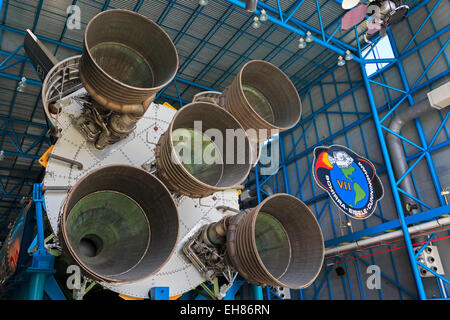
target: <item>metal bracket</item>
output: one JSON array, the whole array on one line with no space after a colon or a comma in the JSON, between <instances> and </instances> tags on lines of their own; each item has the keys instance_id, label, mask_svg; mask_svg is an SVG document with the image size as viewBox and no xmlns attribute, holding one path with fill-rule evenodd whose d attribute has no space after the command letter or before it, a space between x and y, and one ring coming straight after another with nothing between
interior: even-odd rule
<instances>
[{"instance_id":1,"label":"metal bracket","mask_svg":"<svg viewBox=\"0 0 450 320\"><path fill-rule=\"evenodd\" d=\"M275 291L276 294L284 300L290 300L291 298L291 293L289 288L282 287L276 286L278 287L272 287Z\"/></svg>"},{"instance_id":2,"label":"metal bracket","mask_svg":"<svg viewBox=\"0 0 450 320\"><path fill-rule=\"evenodd\" d=\"M230 267L229 264L225 263L225 255L224 248L219 248L213 245L208 244L202 241L202 234L208 226L204 226L191 237L183 246L182 250L185 256L206 279L212 284L214 284L214 279L218 276L222 276L226 279L228 283L232 283L236 277L237 272Z\"/></svg>"},{"instance_id":3,"label":"metal bracket","mask_svg":"<svg viewBox=\"0 0 450 320\"><path fill-rule=\"evenodd\" d=\"M438 246L428 245L418 257L418 261L422 263L427 267L436 272L437 274L444 275L444 270L442 264L437 247ZM435 277L435 275L423 268L419 267L420 275L422 277Z\"/></svg>"},{"instance_id":4,"label":"metal bracket","mask_svg":"<svg viewBox=\"0 0 450 320\"><path fill-rule=\"evenodd\" d=\"M141 166L141 168L147 171L152 174L155 174L157 170L156 161L156 160L151 161L153 162L143 163Z\"/></svg>"},{"instance_id":5,"label":"metal bracket","mask_svg":"<svg viewBox=\"0 0 450 320\"><path fill-rule=\"evenodd\" d=\"M60 156L49 153L48 155L48 159L53 159L68 163L69 164L76 166L79 170L82 170L83 168L83 164L77 161Z\"/></svg>"},{"instance_id":6,"label":"metal bracket","mask_svg":"<svg viewBox=\"0 0 450 320\"><path fill-rule=\"evenodd\" d=\"M226 212L227 211L236 212L234 213L242 214L243 212L237 209L227 206L221 205L222 206L217 206L216 209L220 211Z\"/></svg>"},{"instance_id":7,"label":"metal bracket","mask_svg":"<svg viewBox=\"0 0 450 320\"><path fill-rule=\"evenodd\" d=\"M71 191L69 190L73 187L69 186L43 186L42 190L45 192L46 191Z\"/></svg>"}]
</instances>

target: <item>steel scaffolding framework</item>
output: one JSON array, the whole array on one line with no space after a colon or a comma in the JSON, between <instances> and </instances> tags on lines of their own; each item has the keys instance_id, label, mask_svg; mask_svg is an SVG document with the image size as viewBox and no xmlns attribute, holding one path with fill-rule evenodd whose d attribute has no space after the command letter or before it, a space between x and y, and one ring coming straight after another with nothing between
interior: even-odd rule
<instances>
[{"instance_id":1,"label":"steel scaffolding framework","mask_svg":"<svg viewBox=\"0 0 450 320\"><path fill-rule=\"evenodd\" d=\"M424 65L424 71L410 87L404 71L403 60L414 52L418 52L422 65L424 61L418 49L448 32L449 26L435 32L433 36L418 44L415 39L427 21L432 21L432 15L441 1L437 1L432 10L427 10L427 16L406 47L399 53L392 32L388 29L388 35L395 55L395 59L365 59L363 51L358 42L357 59L361 67L362 81L350 83L351 88L306 117L303 117L297 127L302 127L302 135L295 139L293 133L296 128L280 133L281 160L280 165L283 175L284 191L296 196L309 205L313 205L319 222L326 206L331 214L333 209L326 193L318 194L313 193L313 198L303 198L302 187L307 177L314 184L311 172L311 160L309 155L317 146L331 144L336 137L345 135L347 147L351 147L346 133L359 125L366 154L370 160L369 152L361 126L363 122L371 120L374 122L385 164L381 164L371 160L377 165L377 173L387 172L399 219L392 221L384 219L381 204L375 215L382 223L368 228L364 220L365 229L356 233L349 229L346 236L338 236L333 222L334 239L326 241L325 246L330 247L368 237L384 232L388 232L398 228L402 229L418 295L411 292L400 285L398 279L392 279L385 274L381 274L383 278L398 288L400 297L405 293L412 298L427 299L422 280L419 274L418 265L430 271L423 263L417 261L419 255L430 242L425 243L416 254L413 248L411 238L408 232L408 226L414 223L427 221L449 213L450 206L446 204L441 193L443 189L440 183L433 160L433 154L440 149L448 147L449 137L445 123L448 119L448 113L440 112L441 122L437 126L434 136L430 141L426 140L420 119L415 119L415 125L421 141L421 147L402 135L396 135L404 141L415 146L419 151L407 157L410 167L403 177L397 180L394 175L383 131L392 132L382 123L391 116L404 100L408 100L409 105L414 105L413 94L430 85L449 74L449 65L445 50L449 41L442 43L439 39L440 49L428 65ZM407 193L399 188L399 183L408 173L414 178L413 169L424 157L426 160L440 206L434 209L425 202ZM354 92L361 87L365 87L371 110L371 113L360 112L356 107L354 113L359 119L350 124L346 123L339 101L349 95L355 100ZM331 127L327 109L337 103L339 107L343 128L336 132L332 132L324 139L319 139L315 119L318 114L326 113L329 129ZM280 183L277 175L262 177L257 166L255 170L255 179L248 184L256 183L258 202L262 200L262 195L267 193L260 187L265 184L270 184L275 192L280 192ZM426 210L419 214L406 218L399 195L404 194L420 203ZM331 270L339 259L334 259L328 268L329 261L325 261L325 275L321 281L316 280L313 284L315 291L311 299L316 299L325 282L328 284L329 298L333 298L328 277ZM398 68L404 89L395 88L388 85L383 77L383 73L394 67ZM427 75L429 70L440 55L445 57L448 69L431 78ZM310 90L315 86L320 86L323 100L325 103L324 90L321 80L333 72L336 67L315 81L307 88L300 92L303 101L311 97ZM377 106L373 94L371 84L383 87L388 103L382 107ZM286 165L295 162L299 187L297 191L290 190L290 179ZM450 283L446 278L432 271L438 282L441 298L448 297L446 286ZM365 63L389 63L385 67L370 76L366 72ZM347 277L348 289L343 277L342 286L346 299L354 299L349 277ZM311 128L314 123L317 143L309 145L305 135ZM297 161L301 158L307 158L308 171L302 178ZM447 140L434 146L435 139L444 128ZM411 28L409 17L418 10L427 5L429 1L424 1L408 13L407 20ZM286 153L283 137L291 136L293 148ZM356 265L361 296L364 300L364 287L358 266ZM387 88L400 92L401 96L390 100ZM365 265L376 264L373 254L370 263L354 254L352 255ZM303 139L306 150L296 153L296 147ZM318 200L327 198L321 209L317 204ZM398 273L396 269L394 259L391 255L392 264L396 278ZM374 81L375 76L380 76L384 82ZM325 40L327 36L322 27L321 34ZM356 26L353 30L359 39L358 30ZM379 299L384 297L379 289ZM344 261L345 268L348 272L348 264ZM300 290L300 298L304 298L302 290ZM427 81L420 83L425 76ZM310 99L311 109L314 103ZM336 80L334 86L337 94ZM415 47L409 48L413 42ZM346 64L347 74L350 74Z\"/></svg>"},{"instance_id":2,"label":"steel scaffolding framework","mask_svg":"<svg viewBox=\"0 0 450 320\"><path fill-rule=\"evenodd\" d=\"M431 140L426 138L420 119L414 119L414 125L420 140L420 145L400 134L396 134L404 143L414 146L418 151L406 155L410 167L408 171L415 184L414 169L421 160L425 159L439 205L432 208L417 192L417 197L408 194L399 187L400 179L395 178L384 135L389 130L386 123L405 100L412 106L415 102L413 95L449 75L449 65L447 55L449 25L437 31L432 17L442 0L437 0L431 10L426 6L433 0L425 0L418 3L409 11L406 20L412 32L410 17L419 10L425 10L427 14L407 45L400 51L392 31L388 28L388 35L395 57L391 59L367 59L375 45L360 45L363 34L357 26L337 37L337 32L340 28L340 17L327 25L322 22L321 8L333 0L315 1L320 28L312 27L312 15L302 21L293 16L304 4L305 0L298 0L284 11L279 0L274 8L266 2L258 1L258 9L253 13L243 13L247 18L241 29L236 31L231 40L221 48L193 79L181 78L183 72L202 50L211 38L226 21L227 17L245 6L243 2L235 0L216 0L227 9L215 25L203 37L193 51L180 66L178 76L157 95L158 102L168 100L181 106L190 102L184 98L188 89L194 87L201 91L221 90L224 84L252 54L276 30L283 30L286 37L265 56L264 60L271 62L293 38L306 35L309 30L313 36L313 42L301 52L289 52L288 58L279 67L284 71L302 59L310 63L297 71L291 78L299 91L302 102L308 101L311 106L311 114L304 116L296 127L280 134L280 144L281 160L279 166L280 173L262 177L258 164L246 186L256 185L257 201L261 201L266 193L261 187L267 183L276 192L286 192L299 198L314 209L319 224L327 209L330 216L334 238L326 240L325 247L331 247L397 229L403 230L405 245L417 290L417 294L400 285L397 268L391 251L389 251L394 277L381 273L382 278L397 288L400 298L428 299L419 271L418 265L435 275L442 299L447 297L448 280L416 260L418 256L430 242L424 243L418 253L414 252L408 226L433 219L450 213L450 208L441 194L443 189L433 159L436 152L448 147L450 142L447 128L448 112L439 111L441 122L436 124L435 133ZM314 184L311 168L312 160L310 156L316 146L332 144L337 137L344 136L347 147L352 148L347 134L354 128L359 128L366 156L376 165L377 173L387 175L389 182L389 190L392 194L399 219L390 220L384 217L381 202L374 214L380 223L370 227L363 220L364 228L355 232L348 226L346 235L338 234L333 219L333 208L326 193L317 193L312 187L312 197L304 196L305 183ZM9 212L15 208L22 197L21 190L27 185L31 186L39 172L33 169L35 162L53 141L46 136L48 125L31 121L41 101L38 94L28 121L11 117L17 95L15 91L7 116L0 116L0 150L6 139L15 147L15 151L6 151L5 155L15 157L13 167L3 169L18 173L21 177L5 176L0 185L0 206L8 210L0 218L0 223L6 223ZM255 38L247 50L227 69L220 69L216 65L226 52L236 55L231 49L234 42L247 33L254 16L259 16L263 8L268 14L268 27L260 36ZM11 52L0 51L4 58L0 64L0 78L21 82L25 65L30 63L27 57L18 55L21 45ZM340 257L325 261L324 276L313 282L313 295L307 296L303 289L295 293L301 299L316 299L327 283L329 299L334 299L329 276L336 264L342 264L347 272L350 263ZM353 60L360 69L360 79L351 80L349 62L343 66L349 81L337 81L334 72L339 68L336 64L338 54L344 56L347 50L351 52ZM373 121L384 163L371 159L370 148L366 143L362 125ZM358 262L366 266L376 264L374 252L370 249L370 261L355 253L351 254L353 266L356 270L360 297L365 300L363 281ZM405 73L405 59L413 54L417 54L424 70L411 85ZM181 28L173 40L176 45L183 36L194 37L186 32L197 18L204 15L202 6L198 6ZM65 26L58 41L37 35L45 43L55 45L55 55L61 46L79 55L83 48L62 41L66 32ZM406 217L400 197L402 193L420 203L421 213ZM439 42L440 49L431 61L426 64L419 50L435 40ZM397 88L387 84L385 73L393 68L398 69L403 87ZM371 112L357 110L357 89L365 89ZM319 115L326 115L330 135L319 137L316 120ZM448 68L437 75L429 76L429 70L439 57L444 57ZM342 277L342 289L346 299L355 299L348 271L346 277ZM0 28L0 44L6 32L24 35L25 31L1 23ZM41 130L39 135L16 132L13 126L18 123ZM426 23L431 23L435 34L420 42L416 40ZM323 105L315 111L311 92L312 88L319 88L322 96ZM170 0L156 23L162 24L173 6L185 6ZM222 74L217 81L210 83L202 81L202 77L213 69ZM342 123L342 129L332 132L329 115L338 114ZM377 105L374 95L374 85L382 89L386 100L384 106ZM355 111L342 111L341 101L350 96L355 104ZM14 164L21 156L32 160L27 170L17 169ZM373 74L367 75L366 64L388 63ZM337 97L327 103L324 86L333 86ZM324 50L313 60L304 57L310 50L318 47ZM36 28L43 4L40 0L32 29ZM111 9L110 0L92 2L102 5L102 10ZM298 160L306 160L308 169L302 176ZM20 65L19 75L11 75L7 69ZM338 85L345 83L351 87L345 91L338 93ZM295 165L296 177L289 176L288 165ZM144 0L138 0L133 10L137 12L143 7ZM40 88L42 82L29 79L26 83ZM4 1L3 22L7 15L9 1ZM437 136L443 132L446 140L436 144ZM169 87L175 88L176 97L165 93ZM284 139L291 139L292 148L287 150ZM276 294L271 288L267 288L266 298ZM307 134L314 134L316 143L307 140ZM292 180L298 181L298 190L292 190ZM22 146L26 138L32 141L28 147ZM304 144L304 151L296 151L298 144ZM355 36L350 43L343 41L350 36ZM399 94L394 98L390 97L392 90ZM296 138L294 133L301 129L301 135ZM329 110L337 104L339 111ZM447 35L447 40L443 43L440 38ZM377 294L383 299L381 288ZM349 122L350 115L357 119ZM324 81L331 76L333 81ZM166 1L155 0L166 5ZM73 0L72 4L76 5L78 1ZM179 90L182 83L184 90Z\"/></svg>"}]
</instances>

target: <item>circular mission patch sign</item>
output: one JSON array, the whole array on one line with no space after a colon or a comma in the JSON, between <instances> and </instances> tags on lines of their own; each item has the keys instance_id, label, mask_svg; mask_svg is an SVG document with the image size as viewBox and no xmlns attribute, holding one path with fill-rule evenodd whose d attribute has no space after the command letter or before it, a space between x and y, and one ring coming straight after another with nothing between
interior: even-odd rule
<instances>
[{"instance_id":1,"label":"circular mission patch sign","mask_svg":"<svg viewBox=\"0 0 450 320\"><path fill-rule=\"evenodd\" d=\"M366 219L375 211L377 203L383 196L383 187L381 181L377 175L375 168L371 162L355 153L351 150L345 147L338 145L333 145L329 147L320 146L314 149L313 173L316 183L327 192L333 201L344 213L353 218L360 219Z\"/></svg>"}]
</instances>

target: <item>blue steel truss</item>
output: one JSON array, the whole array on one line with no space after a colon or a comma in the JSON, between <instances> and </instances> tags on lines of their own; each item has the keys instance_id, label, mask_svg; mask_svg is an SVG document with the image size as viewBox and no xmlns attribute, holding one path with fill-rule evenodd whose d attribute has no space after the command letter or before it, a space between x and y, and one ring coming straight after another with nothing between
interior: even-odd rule
<instances>
[{"instance_id":1,"label":"blue steel truss","mask_svg":"<svg viewBox=\"0 0 450 320\"><path fill-rule=\"evenodd\" d=\"M447 50L449 26L437 30L433 20L433 14L442 0L438 0L430 10L427 6L432 0L425 0L415 5L406 18L409 29L414 35L406 46L399 52L394 35L388 29L388 34L395 55L394 59L367 59L368 53L362 54L369 45L361 45L364 34L358 26L339 35L340 17L325 26L322 10L330 2L340 3L340 0L326 0L321 4L316 0L310 0L318 12L301 21L294 16L306 4L307 0L297 0L288 8L283 10L280 0L274 8L265 1L258 1L258 9L252 14L243 12L244 3L236 0L220 0L214 1L226 9L210 30L201 39L187 32L195 20L201 18L213 18L204 13L201 5L193 9L175 1L154 0L167 6L157 21L167 29L176 32L173 42L177 45L183 37L200 42L189 55L181 57L185 60L180 66L178 76L165 88L158 93L157 101L170 101L178 108L188 103L186 95L190 87L201 91L222 90L225 84L258 47L269 44L269 37L275 30L282 31L284 38L278 45L272 45L264 60L271 62L282 53L287 57L279 67L284 71L302 61L308 63L289 75L297 88L303 102L308 101L313 109L312 88L319 88L323 102L320 108L303 117L296 127L279 135L281 158L279 174L263 177L257 164L246 185L256 185L258 203L267 195L261 187L266 183L276 192L285 192L296 196L313 208L320 224L326 214L330 216L334 237L326 240L325 247L330 247L397 229L402 229L417 293L400 286L397 267L393 256L389 251L394 276L382 273L382 278L398 289L400 298L428 299L418 269L417 254L413 250L411 238L407 229L409 225L433 219L450 213L450 209L441 193L446 186L441 185L433 159L435 153L449 146L449 134L446 127L448 112L440 112L441 123L437 123L435 133L431 140L426 139L420 118L413 121L420 141L418 145L403 135L397 135L407 144L415 145L417 152L406 155L411 168L408 172L414 180L414 169L419 161L425 161L440 205L434 208L419 196L413 198L421 204L422 212L413 216L405 217L400 198L405 192L398 187L399 181L394 175L384 136L389 130L386 123L400 105L406 101L411 105L415 103L413 95L449 75ZM374 214L380 224L370 226L364 221L364 229L354 232L350 226L345 233L336 229L333 219L333 208L326 193L316 193L313 187L312 196L305 196L305 184L314 185L311 169L311 153L316 146L332 144L335 139L344 136L347 147L351 148L349 134L351 130L360 130L366 157L371 159L371 149L366 143L363 127L367 122L373 122L384 161L373 161L379 174L386 174L389 181L389 191L392 195L399 219L391 220L384 217L381 204ZM0 150L6 139L14 146L15 150L7 151L6 155L33 159L27 170L17 169L14 165L7 169L12 174L0 182L0 207L7 209L0 218L0 223L4 222L23 196L21 191L26 184L30 184L39 173L33 169L35 162L52 142L45 135L48 129L45 124L33 122L33 116L39 106L40 95L37 97L28 121L11 117L17 94L15 91L9 107L9 117L0 117ZM22 49L20 45L14 52L0 51L0 55L5 58L0 63L0 77L18 82L22 79L25 64L29 62L28 58L17 53ZM329 299L333 299L333 292L329 275L338 263L348 270L351 264L340 258L326 260L323 275L313 283L313 295L307 295L303 289L295 293L301 299L317 299L322 290L327 286ZM349 81L336 81L334 72L339 68L336 64L338 54L344 56L347 50L351 51L353 61L360 65L360 79L351 80L349 62L344 67ZM424 71L411 86L405 74L405 59L413 54L418 55ZM365 258L354 252L351 256L357 275L360 298L365 299L363 279L359 263L366 266L376 264L375 255ZM179 30L164 24L167 14L176 7L189 11L191 16ZM258 37L251 35L249 29L254 16L259 16L263 8L268 14L268 28ZM55 55L61 47L72 50L76 54L81 53L81 47L64 42L65 26L57 40L37 35L39 39L45 43L56 45ZM208 42L222 27L227 27L236 33L222 48ZM289 43L301 36L305 36L308 31L313 34L313 41L305 50L293 52L286 48ZM440 49L434 58L426 64L419 50L435 40L439 41ZM403 87L397 88L387 84L385 73L394 68L398 69ZM207 64L198 60L198 55L207 45L217 46L218 51ZM342 290L347 299L358 299L348 275L342 278ZM416 31L412 32L410 17L419 10L426 10L427 16ZM244 36L253 40L251 46L242 54L235 53L231 47ZM371 112L358 110L356 92L365 89ZM42 133L36 136L18 132L13 128L16 122L40 129ZM239 29L227 23L227 17L236 12L248 18ZM317 126L317 117L326 116L329 132L327 137L319 137ZM429 71L440 56L445 58L447 69L431 77ZM196 76L188 79L184 77L186 68L193 62L201 64L202 68ZM0 44L6 32L24 35L25 31L2 23L0 27ZM225 54L236 56L235 62L226 70L216 65ZM418 36L428 22L432 24L434 34L418 42ZM364 66L371 63L388 63L369 77ZM374 95L374 86L381 88L387 102L383 105L377 105ZM342 103L345 98L351 98L355 105L355 111L342 111ZM340 115L341 129L333 131L329 116ZM444 285L438 282L442 298L446 293L448 280L432 271L428 270L443 280ZM208 82L202 78L213 70L221 75L215 82ZM334 87L336 98L327 102L324 88ZM43 3L39 0L34 22L30 29L35 31ZM103 6L102 10L113 8L109 1L89 1ZM306 56L314 48L322 50L314 60ZM137 0L133 11L140 12L145 0ZM288 165L296 165L296 178L288 173ZM19 75L8 74L8 69L19 66ZM3 22L7 15L9 1L5 1L3 9ZM41 82L29 79L26 84L41 87ZM436 144L437 137L443 131L447 139ZM272 289L267 287L266 298L277 296ZM337 92L339 84L346 84L349 88L343 92ZM23 147L24 137L33 141L27 148ZM175 88L176 96L165 94L170 87ZM286 138L291 140L293 148L286 150ZM312 18L318 18L320 28L313 26ZM306 161L308 168L300 168L300 161ZM383 290L378 290L379 299L383 299ZM309 134L315 136L313 144L308 138ZM390 97L392 90L398 93L394 98ZM296 137L294 133L300 129L301 135ZM297 151L299 145L305 145L303 150ZM296 188L292 188L293 180L297 181ZM260 288L253 288L261 296ZM338 111L330 109L337 104ZM441 41L447 34L447 41ZM15 188L9 187L16 182ZM73 0L75 6L79 0ZM371 41L377 42L379 37Z\"/></svg>"},{"instance_id":2,"label":"blue steel truss","mask_svg":"<svg viewBox=\"0 0 450 320\"><path fill-rule=\"evenodd\" d=\"M326 193L317 194L312 190L314 196L307 198L302 195L304 185L307 180L314 186L313 177L311 173L311 153L316 146L332 144L335 138L344 135L347 147L351 147L348 137L348 132L356 127L360 129L366 155L370 158L369 148L366 143L361 125L367 121L374 122L385 163L378 163L373 161L377 168L377 174L387 172L399 219L390 221L384 218L381 205L374 215L379 218L381 224L371 227L366 226L363 230L355 232L349 228L347 235L339 235L332 220L334 237L326 241L325 246L330 247L369 237L400 228L403 232L409 259L417 290L417 295L399 285L398 274L392 254L390 256L394 272L395 280L382 272L383 279L397 287L401 298L406 294L410 298L428 299L417 266L432 271L416 259L429 242L424 244L417 254L414 253L411 238L408 232L408 226L414 223L426 221L448 214L450 210L441 193L444 187L440 183L432 157L436 151L448 147L449 137L446 126L449 113L444 111L441 115L441 122L436 124L436 130L431 140L427 141L419 118L414 120L421 144L418 145L402 135L396 135L403 140L417 147L417 152L407 157L410 167L403 177L397 180L394 175L384 137L385 131L390 131L384 121L389 118L403 101L408 101L409 105L414 105L413 94L441 79L449 75L448 60L445 51L449 42L448 38L443 44L439 39L440 49L435 56L428 64L424 64L419 50L434 40L448 33L449 25L437 31L432 21L432 16L441 1L437 1L431 10L426 8L428 14L402 52L398 52L395 39L390 29L388 34L395 55L395 59L364 59L368 54L363 55L364 48L357 42L356 62L360 62L362 81L349 81L350 89L338 95L336 80L333 73L338 67L332 68L300 92L303 101L308 98L313 109L311 88L319 86L322 93L324 105L301 119L297 127L280 134L281 163L280 167L281 173L270 176L261 176L257 165L254 171L254 178L248 180L248 185L256 184L258 203L266 193L261 187L267 183L276 192L284 191L302 199L306 203L314 207L319 222L326 207L329 211L330 216L333 220L333 209ZM420 160L425 158L440 207L433 208L422 199L413 197L399 188L398 184L408 173L414 178L414 168ZM361 87L365 87L370 106L371 112L360 112L356 107L354 112L342 112L341 101L349 95L356 101L354 94ZM404 59L414 53L418 53L424 72L418 76L413 85L409 85L404 69ZM314 294L307 299L316 299L326 283L329 291L329 298L333 299L329 275L338 260L335 257L333 261L325 261L324 277L313 284ZM421 203L423 212L406 218L400 199L401 192ZM386 83L383 73L392 68L398 68L404 88L395 88ZM326 114L330 135L324 138L319 137L316 122L317 116ZM448 68L436 76L430 77L428 72L438 58L444 56ZM343 265L347 271L347 277L342 279L342 286L346 299L355 299L348 275L348 262ZM417 36L428 21L432 23L435 33L421 42L416 41ZM382 87L385 94L387 103L383 106L377 105L373 95L373 85ZM331 113L340 114L343 128L332 133L329 116ZM369 63L387 63L389 64L369 77L364 66ZM433 271L432 273L445 284L437 283L442 298L448 296L446 286L450 283L447 279ZM334 85L337 97L325 104L324 85ZM289 175L287 166L293 162L296 166L298 190L291 190L291 181L296 178ZM361 298L365 299L362 279L358 265L355 263L358 276ZM408 13L407 22L412 31L409 18L414 12L427 5L429 1L424 1ZM298 161L307 158L307 173L301 175ZM315 128L316 143L310 144L305 136ZM444 130L447 140L435 145L436 137ZM371 264L354 253L353 256L366 265L375 264L375 257L371 255ZM351 123L346 123L345 114L354 114L359 118ZM292 150L285 150L285 137L292 139ZM319 33L322 37L322 41L315 40L320 46L327 35L322 27ZM388 88L402 94L391 100ZM334 82L325 82L321 80L331 74ZM294 131L300 127L302 129L300 137L294 137ZM305 147L303 151L297 152L296 147L303 142ZM330 107L337 104L340 111L328 111ZM358 27L354 27L355 38L359 40ZM282 26L284 12L278 14ZM372 80L379 75L383 82ZM276 10L269 7L269 11L277 15ZM300 290L299 298L304 299L303 291ZM379 289L379 298L383 299L383 292ZM318 201L326 199L320 207ZM340 54L335 47L330 49ZM346 64L347 74L350 74ZM300 6L303 1L298 1ZM267 5L263 6L267 11Z\"/></svg>"}]
</instances>

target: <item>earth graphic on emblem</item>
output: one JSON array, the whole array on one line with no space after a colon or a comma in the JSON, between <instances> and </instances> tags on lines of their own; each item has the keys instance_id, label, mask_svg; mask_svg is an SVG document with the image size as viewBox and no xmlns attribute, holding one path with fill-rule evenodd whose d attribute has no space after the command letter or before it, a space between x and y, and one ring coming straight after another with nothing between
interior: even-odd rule
<instances>
[{"instance_id":1,"label":"earth graphic on emblem","mask_svg":"<svg viewBox=\"0 0 450 320\"><path fill-rule=\"evenodd\" d=\"M354 162L348 168L340 168L335 164L330 172L330 176L333 187L342 200L354 209L360 209L366 206L369 196L369 190L367 182L363 172Z\"/></svg>"}]
</instances>

